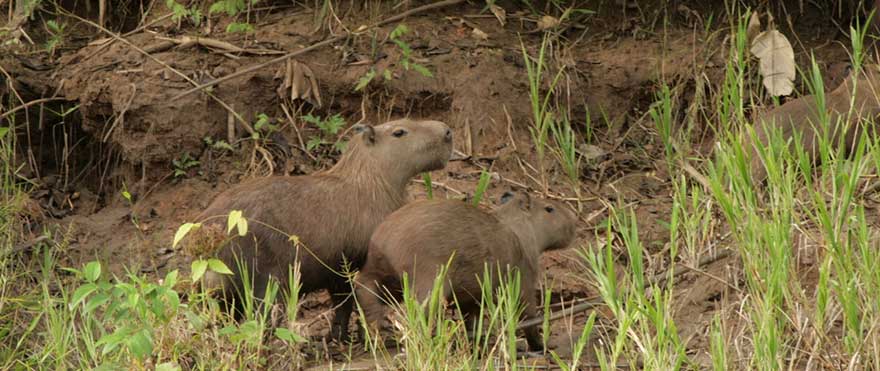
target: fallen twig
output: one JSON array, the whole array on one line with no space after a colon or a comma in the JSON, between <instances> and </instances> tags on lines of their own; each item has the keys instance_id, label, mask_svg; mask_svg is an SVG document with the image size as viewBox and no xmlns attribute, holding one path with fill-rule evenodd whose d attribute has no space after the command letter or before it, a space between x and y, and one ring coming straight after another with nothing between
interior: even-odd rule
<instances>
[{"instance_id":1,"label":"fallen twig","mask_svg":"<svg viewBox=\"0 0 880 371\"><path fill-rule=\"evenodd\" d=\"M0 115L0 120L2 120L18 111L25 109L33 105L49 102L51 101L68 100L62 97L50 97L48 98L44 98L33 100L13 108L7 111Z\"/></svg>"},{"instance_id":2,"label":"fallen twig","mask_svg":"<svg viewBox=\"0 0 880 371\"><path fill-rule=\"evenodd\" d=\"M244 53L258 55L271 55L284 54L280 51L267 49L249 49L240 47L224 41L208 38L185 36L176 39L157 36L156 38L165 41L172 43L169 47L176 46L180 48L185 48L192 47L197 45L212 49L218 49L227 53Z\"/></svg>"},{"instance_id":3,"label":"fallen twig","mask_svg":"<svg viewBox=\"0 0 880 371\"><path fill-rule=\"evenodd\" d=\"M200 85L179 94L171 99L176 100L182 97L240 76L249 73L256 71L270 65L282 62L288 59L342 40L354 34L353 32L346 32L341 34L303 48L272 59L268 61L251 66L230 74ZM401 20L411 15L443 7L459 4L464 2L464 0L446 0L424 5L385 19L370 26L360 28L358 31L362 32L377 27Z\"/></svg>"}]
</instances>

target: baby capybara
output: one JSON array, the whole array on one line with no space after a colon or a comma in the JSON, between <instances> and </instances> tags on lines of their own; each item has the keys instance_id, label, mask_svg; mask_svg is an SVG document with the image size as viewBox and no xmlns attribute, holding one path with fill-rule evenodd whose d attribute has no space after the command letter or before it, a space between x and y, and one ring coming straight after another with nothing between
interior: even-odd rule
<instances>
[{"instance_id":1,"label":"baby capybara","mask_svg":"<svg viewBox=\"0 0 880 371\"><path fill-rule=\"evenodd\" d=\"M454 296L463 314L478 315L481 293L479 280L483 276L486 263L495 273L508 267L519 269L521 279L521 297L525 304L523 316L530 317L538 313L538 304L535 289L540 277L540 254L545 251L567 247L575 238L576 216L563 205L553 201L533 198L526 192L506 192L501 199L502 205L490 212L464 202L452 200L418 201L407 205L390 215L376 230L371 238L367 261L357 277L356 293L368 324L373 328L378 327L384 317L384 303L377 293L393 293L399 301L402 291L401 274L406 273L416 299L423 302L429 296L440 267L451 260L442 297L450 301ZM539 349L542 345L535 325L525 330L530 349Z\"/></svg>"},{"instance_id":2,"label":"baby capybara","mask_svg":"<svg viewBox=\"0 0 880 371\"><path fill-rule=\"evenodd\" d=\"M833 148L837 148L842 137L845 152L853 149L860 135L864 124L874 122L880 114L880 70L878 65L864 65L860 73L851 72L841 85L826 94L826 111L829 122L829 137ZM771 129L780 130L783 140L794 140L795 132L800 135L803 148L811 160L815 162L819 156L819 135L821 130L815 96L809 95L789 101L762 114L755 121L755 134L758 141L749 141L751 148L751 171L753 183L760 184L767 178L767 171L755 145L768 146L770 141L769 133Z\"/></svg>"},{"instance_id":3,"label":"baby capybara","mask_svg":"<svg viewBox=\"0 0 880 371\"><path fill-rule=\"evenodd\" d=\"M223 225L227 218L211 218L226 215L232 210L241 210L250 223L247 235L235 238L218 250L218 257L234 271L234 276L212 274L206 275L206 287L223 289L228 297L240 297L242 281L235 259L240 260L253 278L255 298L263 298L268 280L272 276L286 287L289 268L297 258L301 264L301 294L328 288L337 308L330 335L341 340L347 339L349 321L353 300L347 300L352 288L346 278L339 274L345 267L357 270L365 260L370 236L385 217L408 202L406 187L410 179L418 173L444 168L452 153L452 132L446 124L436 121L416 121L404 119L372 127L364 125L352 139L336 165L328 170L309 176L275 176L246 181L218 195L199 219ZM297 248L287 235L298 236L301 248Z\"/></svg>"}]
</instances>

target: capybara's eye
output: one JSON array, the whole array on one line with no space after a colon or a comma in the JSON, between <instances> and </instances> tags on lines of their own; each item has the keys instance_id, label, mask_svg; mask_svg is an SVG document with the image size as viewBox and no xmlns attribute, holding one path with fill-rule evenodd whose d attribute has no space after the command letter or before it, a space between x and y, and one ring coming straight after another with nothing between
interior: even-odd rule
<instances>
[{"instance_id":1,"label":"capybara's eye","mask_svg":"<svg viewBox=\"0 0 880 371\"><path fill-rule=\"evenodd\" d=\"M399 128L395 130L394 130L392 134L395 137L399 138L407 134L407 132L405 129Z\"/></svg>"},{"instance_id":2,"label":"capybara's eye","mask_svg":"<svg viewBox=\"0 0 880 371\"><path fill-rule=\"evenodd\" d=\"M554 212L554 208L551 206L547 206L544 208L547 213L551 213Z\"/></svg>"}]
</instances>

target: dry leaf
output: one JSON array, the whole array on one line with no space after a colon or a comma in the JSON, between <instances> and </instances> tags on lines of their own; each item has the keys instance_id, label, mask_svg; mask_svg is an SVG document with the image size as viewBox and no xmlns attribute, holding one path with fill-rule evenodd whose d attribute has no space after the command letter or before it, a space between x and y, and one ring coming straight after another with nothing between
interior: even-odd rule
<instances>
[{"instance_id":1,"label":"dry leaf","mask_svg":"<svg viewBox=\"0 0 880 371\"><path fill-rule=\"evenodd\" d=\"M472 32L472 36L477 39L479 40L486 41L488 40L488 34L487 34L483 31L477 28L473 28Z\"/></svg>"},{"instance_id":2,"label":"dry leaf","mask_svg":"<svg viewBox=\"0 0 880 371\"><path fill-rule=\"evenodd\" d=\"M497 5L493 4L492 4L488 6L490 10L495 16L503 27L506 23L506 11L501 7Z\"/></svg>"},{"instance_id":3,"label":"dry leaf","mask_svg":"<svg viewBox=\"0 0 880 371\"><path fill-rule=\"evenodd\" d=\"M791 94L793 90L793 84L796 74L796 70L793 49L790 43L784 35L776 30L772 30L763 32L756 36L752 43L750 52L760 60L760 72L763 77L763 84L770 94L774 96L785 96Z\"/></svg>"},{"instance_id":4,"label":"dry leaf","mask_svg":"<svg viewBox=\"0 0 880 371\"><path fill-rule=\"evenodd\" d=\"M321 107L322 104L320 94L315 76L311 69L306 65L290 58L284 67L276 74L276 78L283 77L283 81L277 90L278 95L283 99L289 99L293 101L302 99L317 107Z\"/></svg>"},{"instance_id":5,"label":"dry leaf","mask_svg":"<svg viewBox=\"0 0 880 371\"><path fill-rule=\"evenodd\" d=\"M537 25L539 30L545 30L557 27L561 22L556 18L548 15L544 15L538 20Z\"/></svg>"},{"instance_id":6,"label":"dry leaf","mask_svg":"<svg viewBox=\"0 0 880 371\"><path fill-rule=\"evenodd\" d=\"M758 12L753 12L750 17L746 32L747 38L747 42L751 43L761 30L761 26L760 17Z\"/></svg>"}]
</instances>

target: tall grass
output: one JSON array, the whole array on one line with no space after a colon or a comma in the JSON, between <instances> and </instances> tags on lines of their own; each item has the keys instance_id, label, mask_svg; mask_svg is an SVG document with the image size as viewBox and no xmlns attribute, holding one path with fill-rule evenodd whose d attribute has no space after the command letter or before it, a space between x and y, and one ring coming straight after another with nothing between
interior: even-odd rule
<instances>
[{"instance_id":1,"label":"tall grass","mask_svg":"<svg viewBox=\"0 0 880 371\"><path fill-rule=\"evenodd\" d=\"M673 317L674 313L672 305L673 289L670 278L665 287L650 283L646 276L646 267L643 253L644 247L640 241L636 216L631 210L613 210L606 232L604 246L597 251L584 251L583 256L587 262L601 297L617 323L616 334L609 340L610 346L606 349L596 351L602 370L616 369L619 358L626 357L631 366L649 370L680 370L687 362L684 344L680 339ZM618 273L615 268L613 245L622 244L629 261L628 270ZM635 359L642 360L642 366L636 366ZM618 234L612 233L612 227Z\"/></svg>"},{"instance_id":2,"label":"tall grass","mask_svg":"<svg viewBox=\"0 0 880 371\"><path fill-rule=\"evenodd\" d=\"M541 92L545 85L546 51L550 42L549 35L545 34L537 56L533 57L528 54L524 45L521 45L524 63L526 67L529 87L529 95L532 117L529 129L537 156L542 185L546 194L548 188L544 161L546 154L550 130L555 120L550 104L554 91L563 71L561 70L549 81L546 93Z\"/></svg>"}]
</instances>

